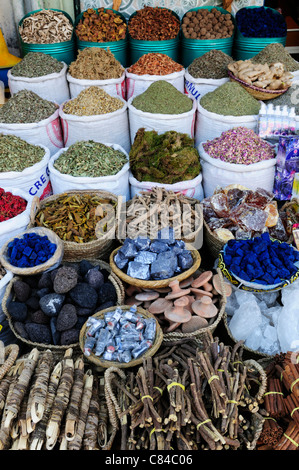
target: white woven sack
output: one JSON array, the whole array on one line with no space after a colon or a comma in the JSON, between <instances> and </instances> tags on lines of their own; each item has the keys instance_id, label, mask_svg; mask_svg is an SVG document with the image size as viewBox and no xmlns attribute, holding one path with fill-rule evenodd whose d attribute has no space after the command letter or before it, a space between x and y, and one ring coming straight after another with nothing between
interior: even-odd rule
<instances>
[{"instance_id":1,"label":"white woven sack","mask_svg":"<svg viewBox=\"0 0 299 470\"><path fill-rule=\"evenodd\" d=\"M100 190L112 192L113 194L122 196L128 200L130 199L129 180L129 157L127 152L120 146L116 144L106 143L104 144L120 151L126 155L128 161L119 172L115 175L99 177L76 177L66 174L60 173L54 166L54 162L59 158L61 154L68 150L68 148L61 149L56 155L52 156L49 162L49 171L51 183L53 190L53 194L58 194L62 192L76 189L87 190Z\"/></svg>"},{"instance_id":2,"label":"white woven sack","mask_svg":"<svg viewBox=\"0 0 299 470\"><path fill-rule=\"evenodd\" d=\"M71 99L77 97L81 91L91 86L96 86L101 88L105 90L110 96L119 97L126 99L126 87L125 70L121 77L116 79L98 80L77 79L73 77L68 73L67 75L67 79L69 86Z\"/></svg>"},{"instance_id":3,"label":"white woven sack","mask_svg":"<svg viewBox=\"0 0 299 470\"><path fill-rule=\"evenodd\" d=\"M198 145L202 142L206 142L220 136L222 132L229 130L233 128L242 126L254 130L256 133L258 129L258 115L236 116L227 116L221 115L207 111L201 106L199 100L197 107L197 112L195 136L195 144Z\"/></svg>"},{"instance_id":4,"label":"white woven sack","mask_svg":"<svg viewBox=\"0 0 299 470\"><path fill-rule=\"evenodd\" d=\"M26 89L32 91L42 98L59 104L59 105L70 98L70 93L68 83L66 76L67 72L67 64L64 63L63 69L59 72L46 75L39 77L30 78L24 77L17 77L12 74L10 69L8 73L8 83L11 95L15 94L21 90Z\"/></svg>"},{"instance_id":5,"label":"white woven sack","mask_svg":"<svg viewBox=\"0 0 299 470\"><path fill-rule=\"evenodd\" d=\"M131 192L131 198L138 194L142 191L150 191L154 187L161 187L168 191L172 191L176 193L180 193L187 197L190 197L195 199L202 200L204 196L202 184L202 176L201 172L195 179L184 181L173 184L164 184L153 182L139 182L130 171L129 176L129 180Z\"/></svg>"},{"instance_id":6,"label":"white woven sack","mask_svg":"<svg viewBox=\"0 0 299 470\"><path fill-rule=\"evenodd\" d=\"M11 192L15 196L19 196L27 201L27 207L23 212L16 216L6 221L0 222L0 249L6 241L15 236L19 233L27 229L27 227L30 221L30 215L32 199L23 190L15 188L2 188L7 192Z\"/></svg>"},{"instance_id":7,"label":"white woven sack","mask_svg":"<svg viewBox=\"0 0 299 470\"><path fill-rule=\"evenodd\" d=\"M184 81L185 69L183 69L179 72L175 72L170 74L164 75L148 75L150 74L138 75L133 73L129 73L126 68L126 80L127 100L142 93L154 82L164 80L171 84L177 89L184 94Z\"/></svg>"},{"instance_id":8,"label":"white woven sack","mask_svg":"<svg viewBox=\"0 0 299 470\"><path fill-rule=\"evenodd\" d=\"M43 148L45 152L43 159L39 162L32 166L27 168L20 172L14 171L0 173L0 187L14 188L15 190L20 189L27 195L28 199L32 199L35 195L42 199L52 194L52 190L49 175L48 165L50 157L50 152L44 145L40 144L38 145Z\"/></svg>"},{"instance_id":9,"label":"white woven sack","mask_svg":"<svg viewBox=\"0 0 299 470\"><path fill-rule=\"evenodd\" d=\"M63 147L63 139L61 125L59 115L59 108L52 116L37 123L11 124L0 123L0 133L5 134L12 134L21 138L29 143L36 145L42 145L48 148L52 156L57 152L57 150Z\"/></svg>"},{"instance_id":10,"label":"white woven sack","mask_svg":"<svg viewBox=\"0 0 299 470\"><path fill-rule=\"evenodd\" d=\"M204 151L202 142L198 147L198 148L202 170L204 197L206 198L212 196L217 186L225 187L231 184L241 184L249 189L254 190L260 187L272 193L275 173L276 158L247 165L227 163L211 157Z\"/></svg>"},{"instance_id":11,"label":"white woven sack","mask_svg":"<svg viewBox=\"0 0 299 470\"><path fill-rule=\"evenodd\" d=\"M209 92L211 92L228 81L229 81L229 78L215 79L195 78L190 75L187 68L185 72L185 79L184 77L185 84L184 89L185 93L191 95L193 99L198 100L204 95Z\"/></svg>"},{"instance_id":12,"label":"white woven sack","mask_svg":"<svg viewBox=\"0 0 299 470\"><path fill-rule=\"evenodd\" d=\"M130 151L129 123L127 105L126 101L121 98L117 98L123 102L123 107L120 109L110 113L90 116L80 116L64 113L63 108L65 104L61 105L59 112L63 132L64 142L64 147L68 147L76 142L84 140L92 140L103 143L110 142L120 145L126 152Z\"/></svg>"},{"instance_id":13,"label":"white woven sack","mask_svg":"<svg viewBox=\"0 0 299 470\"><path fill-rule=\"evenodd\" d=\"M181 114L154 114L137 110L131 103L134 98L130 98L128 101L129 117L131 144L133 144L138 129L143 128L147 131L155 130L158 134L162 134L168 131L174 131L187 134L192 138L194 138L196 114L196 108L197 104L195 100L193 100L193 105L192 110Z\"/></svg>"}]
</instances>

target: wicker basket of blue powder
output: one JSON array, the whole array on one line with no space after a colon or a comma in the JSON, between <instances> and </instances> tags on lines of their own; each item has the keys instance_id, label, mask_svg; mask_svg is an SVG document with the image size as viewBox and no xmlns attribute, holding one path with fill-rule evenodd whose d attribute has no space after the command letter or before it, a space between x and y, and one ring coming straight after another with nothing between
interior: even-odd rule
<instances>
[{"instance_id":1,"label":"wicker basket of blue powder","mask_svg":"<svg viewBox=\"0 0 299 470\"><path fill-rule=\"evenodd\" d=\"M12 272L17 275L24 275L33 276L48 270L52 270L59 265L63 257L64 251L63 243L53 231L46 228L41 228L37 227L28 229L20 233L15 237L7 241L2 247L0 253L0 261L2 265L8 271Z\"/></svg>"},{"instance_id":2,"label":"wicker basket of blue powder","mask_svg":"<svg viewBox=\"0 0 299 470\"><path fill-rule=\"evenodd\" d=\"M133 367L142 363L145 358L152 356L157 352L163 341L163 333L156 318L147 311L139 307L122 305L118 307L112 307L101 311L90 317L81 329L79 342L80 347L88 361L98 366L105 368L113 367L122 368ZM115 343L115 347L111 342L112 335L111 332L117 328L118 332L114 337Z\"/></svg>"},{"instance_id":3,"label":"wicker basket of blue powder","mask_svg":"<svg viewBox=\"0 0 299 470\"><path fill-rule=\"evenodd\" d=\"M110 254L114 238L114 219L118 201L117 197L113 193L97 190L71 190L64 193L57 194L41 200L34 198L31 209L31 220L30 225L35 226L46 227L53 230L62 242L64 247L64 260L69 261L85 259L102 259ZM67 225L64 220L68 220Z\"/></svg>"},{"instance_id":4,"label":"wicker basket of blue powder","mask_svg":"<svg viewBox=\"0 0 299 470\"><path fill-rule=\"evenodd\" d=\"M40 349L51 349L59 354L69 347L76 348L79 352L79 336L81 328L90 316L99 311L114 306L122 305L124 301L124 291L120 282L112 272L110 266L102 260L84 260L74 262L64 262L52 271L48 271L35 276L15 276L7 285L2 302L2 308L12 332L19 341L31 347L36 347Z\"/></svg>"},{"instance_id":5,"label":"wicker basket of blue powder","mask_svg":"<svg viewBox=\"0 0 299 470\"><path fill-rule=\"evenodd\" d=\"M139 237L135 239L126 238L122 246L115 249L110 256L110 265L114 273L124 282L128 284L143 288L155 289L164 287L168 287L170 282L176 280L182 281L192 275L199 267L201 263L201 258L199 252L194 249L189 249L189 245L182 240L176 240L174 237L174 229L166 227L160 230L156 239L144 238Z\"/></svg>"}]
</instances>

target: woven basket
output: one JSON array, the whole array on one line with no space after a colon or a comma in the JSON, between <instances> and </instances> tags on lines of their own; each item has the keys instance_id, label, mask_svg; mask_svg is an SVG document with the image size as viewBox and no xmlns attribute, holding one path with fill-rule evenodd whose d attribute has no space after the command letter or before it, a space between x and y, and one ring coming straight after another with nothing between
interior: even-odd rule
<instances>
[{"instance_id":1,"label":"woven basket","mask_svg":"<svg viewBox=\"0 0 299 470\"><path fill-rule=\"evenodd\" d=\"M247 351L253 355L253 357L255 356L259 358L270 358L275 357L258 351L253 350L249 348L245 345L242 345L243 349ZM228 334L231 339L235 344L239 341L235 339L231 332L228 324L228 320L226 312L225 312L223 316L223 322L225 326L226 330Z\"/></svg>"},{"instance_id":2,"label":"woven basket","mask_svg":"<svg viewBox=\"0 0 299 470\"><path fill-rule=\"evenodd\" d=\"M121 247L119 247L113 251L110 256L110 265L114 273L124 282L130 285L142 288L155 289L164 287L168 287L169 283L175 280L181 281L191 276L199 267L201 263L201 256L197 250L191 250L192 255L194 262L192 267L184 272L174 277L166 279L160 280L151 280L147 281L134 278L129 276L118 268L114 262L114 258L117 252Z\"/></svg>"},{"instance_id":3,"label":"woven basket","mask_svg":"<svg viewBox=\"0 0 299 470\"><path fill-rule=\"evenodd\" d=\"M213 233L207 223L204 220L203 224L204 228L204 241L205 241L210 252L213 256L214 258L218 258L218 256L220 252L223 248L225 244L225 242L223 241Z\"/></svg>"},{"instance_id":4,"label":"woven basket","mask_svg":"<svg viewBox=\"0 0 299 470\"><path fill-rule=\"evenodd\" d=\"M10 282L7 286L5 292L2 302L2 308L3 312L7 318L10 329L19 341L26 344L32 348L36 348L40 350L44 350L49 349L53 352L60 354L60 353L64 354L65 351L69 348L73 348L75 352L79 352L80 350L79 342L69 345L54 345L50 344L36 343L26 339L21 336L15 331L13 322L12 318L7 309L7 304L9 300L11 300L13 294L12 291L13 285L16 280L21 279L16 275ZM116 291L117 295L117 305L121 305L124 303L125 293L124 288L121 281L117 277L113 272L112 274L110 265L100 260L96 261L94 260L90 262L95 266L100 266L101 269L105 269L110 273L108 279L113 285Z\"/></svg>"},{"instance_id":5,"label":"woven basket","mask_svg":"<svg viewBox=\"0 0 299 470\"><path fill-rule=\"evenodd\" d=\"M63 243L59 237L52 231L48 229L41 227L36 227L24 231L20 233L16 236L6 242L3 246L0 253L0 263L6 270L18 275L28 276L35 275L39 274L47 270L52 269L58 265L61 261L63 257L64 249ZM23 268L17 267L11 264L8 259L7 254L8 248L8 244L16 238L22 238L24 234L28 233L35 233L41 236L47 236L50 242L54 243L57 247L55 252L53 256L46 262L33 267Z\"/></svg>"},{"instance_id":6,"label":"woven basket","mask_svg":"<svg viewBox=\"0 0 299 470\"><path fill-rule=\"evenodd\" d=\"M155 317L144 309L137 307L137 313L146 318L151 318L155 319L156 323L156 335L154 343L152 347L145 352L142 356L127 363L121 363L114 361L107 361L100 358L96 356L92 353L86 359L96 365L105 368L115 367L120 368L124 368L133 367L143 362L143 359L154 355L158 350L162 343L163 339L163 334L159 324ZM84 346L86 335L86 322L81 329L80 333L79 342L81 350L84 351ZM108 312L114 311L116 307L112 307L101 311L93 315L93 318L104 318L104 314ZM122 305L119 307L124 311L129 311L131 306Z\"/></svg>"},{"instance_id":7,"label":"woven basket","mask_svg":"<svg viewBox=\"0 0 299 470\"><path fill-rule=\"evenodd\" d=\"M222 318L225 313L226 300L226 296L224 286L224 280L220 269L217 269L217 272L219 275L223 293L220 299L220 308L218 313L213 323L205 327L190 333L183 333L176 330L170 333L164 333L163 343L170 341L172 342L187 338L192 339L199 339L208 333L213 333L220 322Z\"/></svg>"},{"instance_id":8,"label":"woven basket","mask_svg":"<svg viewBox=\"0 0 299 470\"><path fill-rule=\"evenodd\" d=\"M273 99L280 96L286 92L289 88L284 89L280 90L266 90L253 86L255 85L250 85L236 77L229 71L228 73L231 81L235 81L239 83L243 88L255 98L258 100L262 100L263 101Z\"/></svg>"},{"instance_id":9,"label":"woven basket","mask_svg":"<svg viewBox=\"0 0 299 470\"><path fill-rule=\"evenodd\" d=\"M281 208L279 212L282 211L284 211L290 207L295 203L299 204L299 200L297 198L293 198L292 200L286 202ZM287 242L288 244L292 244L294 240L293 234L291 234Z\"/></svg>"},{"instance_id":10,"label":"woven basket","mask_svg":"<svg viewBox=\"0 0 299 470\"><path fill-rule=\"evenodd\" d=\"M114 227L99 239L85 243L80 243L65 241L63 241L64 249L64 260L71 261L74 259L94 259L103 258L109 254L114 240ZM108 199L116 203L116 207L117 209L118 197L112 193L106 191L84 190L72 190L54 195L41 200L35 197L32 202L29 227L35 227L35 218L38 211L42 209L46 203L54 201L61 197L63 194L72 195L90 194L104 199Z\"/></svg>"}]
</instances>

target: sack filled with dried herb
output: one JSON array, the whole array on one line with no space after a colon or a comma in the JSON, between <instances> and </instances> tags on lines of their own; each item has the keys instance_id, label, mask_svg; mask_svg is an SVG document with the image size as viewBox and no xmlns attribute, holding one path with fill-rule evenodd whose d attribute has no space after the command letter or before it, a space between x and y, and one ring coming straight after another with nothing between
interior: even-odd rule
<instances>
[{"instance_id":1,"label":"sack filled with dried herb","mask_svg":"<svg viewBox=\"0 0 299 470\"><path fill-rule=\"evenodd\" d=\"M169 184L173 184L181 181L185 181L193 179L198 176L201 170L198 151L194 146L194 140L186 134L180 133L173 131L169 131L159 135L156 131L146 131L142 127L137 133L133 144L129 154L130 162L130 169L134 177L139 181L146 181Z\"/></svg>"}]
</instances>

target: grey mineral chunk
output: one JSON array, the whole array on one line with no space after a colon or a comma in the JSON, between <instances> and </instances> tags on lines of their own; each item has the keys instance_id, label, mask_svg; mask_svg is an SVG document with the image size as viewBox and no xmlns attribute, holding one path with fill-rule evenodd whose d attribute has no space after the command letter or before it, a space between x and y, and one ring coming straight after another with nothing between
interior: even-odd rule
<instances>
[{"instance_id":1,"label":"grey mineral chunk","mask_svg":"<svg viewBox=\"0 0 299 470\"><path fill-rule=\"evenodd\" d=\"M188 250L183 250L178 256L178 263L180 267L184 270L190 269L193 265L193 258L191 252Z\"/></svg>"},{"instance_id":2,"label":"grey mineral chunk","mask_svg":"<svg viewBox=\"0 0 299 470\"><path fill-rule=\"evenodd\" d=\"M174 276L176 270L178 266L177 256L171 251L167 251L167 252L159 254L156 261L151 265L151 278L155 280L167 279Z\"/></svg>"},{"instance_id":3,"label":"grey mineral chunk","mask_svg":"<svg viewBox=\"0 0 299 470\"><path fill-rule=\"evenodd\" d=\"M157 257L157 253L152 252L148 251L140 251L136 257L134 259L135 262L138 262L144 264L149 264L153 263L156 259Z\"/></svg>"},{"instance_id":4,"label":"grey mineral chunk","mask_svg":"<svg viewBox=\"0 0 299 470\"><path fill-rule=\"evenodd\" d=\"M144 265L140 263L134 261L130 261L128 266L127 275L129 276L137 279L148 280L150 279L150 266L148 265Z\"/></svg>"}]
</instances>

